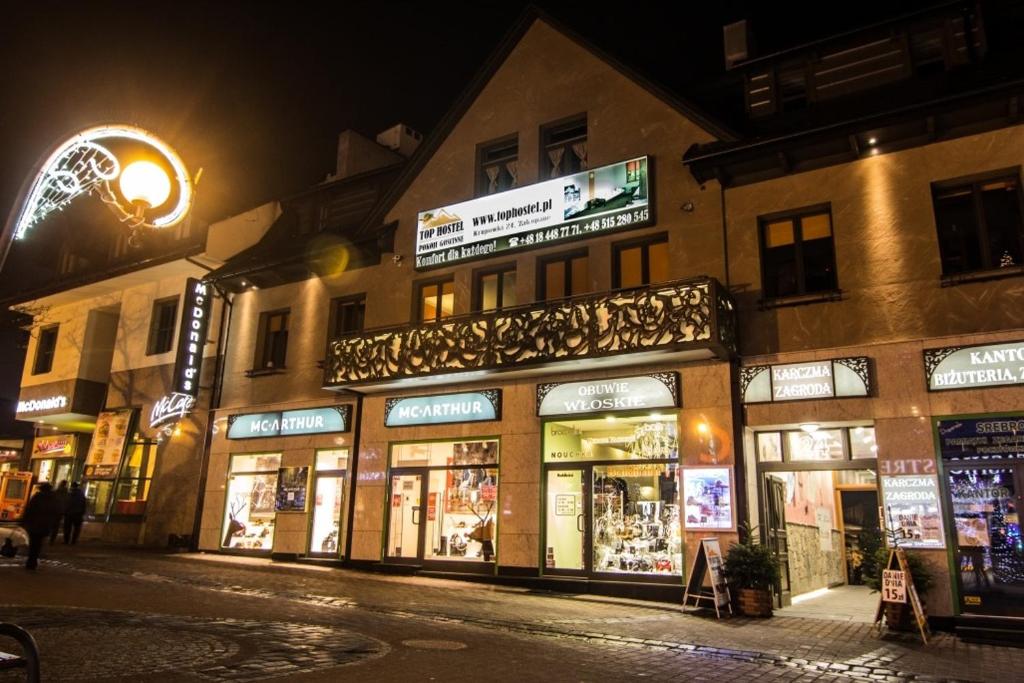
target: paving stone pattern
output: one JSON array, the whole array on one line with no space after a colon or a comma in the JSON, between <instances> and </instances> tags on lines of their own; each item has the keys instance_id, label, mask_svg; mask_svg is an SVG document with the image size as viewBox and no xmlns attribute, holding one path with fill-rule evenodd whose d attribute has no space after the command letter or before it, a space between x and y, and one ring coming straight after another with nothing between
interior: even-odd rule
<instances>
[{"instance_id":1,"label":"paving stone pattern","mask_svg":"<svg viewBox=\"0 0 1024 683\"><path fill-rule=\"evenodd\" d=\"M194 588L266 600L286 600L342 615L353 612L495 630L535 643L541 638L580 656L576 680L623 680L634 677L652 677L658 680L793 680L972 681L1012 681L1024 670L1024 650L963 643L950 634L936 634L932 644L924 647L914 635L890 634L880 638L867 623L784 617L763 621L739 618L718 620L681 613L679 606L587 596L563 595L513 588L413 577L393 577L341 570L313 571L306 567L214 557L84 553L58 565L75 571L125 574L138 580L186 584Z\"/></svg>"},{"instance_id":2,"label":"paving stone pattern","mask_svg":"<svg viewBox=\"0 0 1024 683\"><path fill-rule=\"evenodd\" d=\"M168 677L212 681L254 681L342 666L385 654L389 649L386 644L362 635L334 628L302 624L225 619L215 620L115 611L57 608L0 608L0 621L14 621L31 632L40 647L43 679L51 681L100 680L130 680L163 674ZM0 675L0 681L23 679L21 674L9 672Z\"/></svg>"}]
</instances>

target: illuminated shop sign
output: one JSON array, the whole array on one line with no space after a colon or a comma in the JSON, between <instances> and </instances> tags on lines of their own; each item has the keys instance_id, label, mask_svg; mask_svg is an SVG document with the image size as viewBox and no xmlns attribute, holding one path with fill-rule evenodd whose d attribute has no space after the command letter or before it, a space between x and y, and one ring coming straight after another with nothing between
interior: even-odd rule
<instances>
[{"instance_id":1,"label":"illuminated shop sign","mask_svg":"<svg viewBox=\"0 0 1024 683\"><path fill-rule=\"evenodd\" d=\"M649 158L645 156L444 207L418 213L416 237L416 268L432 268L489 256L516 249L528 248L619 229L642 227L653 223L653 209L649 206L650 178Z\"/></svg>"},{"instance_id":2,"label":"illuminated shop sign","mask_svg":"<svg viewBox=\"0 0 1024 683\"><path fill-rule=\"evenodd\" d=\"M1024 414L1015 416L969 419L957 419L941 420L936 423L941 455L944 459L957 460L1024 459Z\"/></svg>"},{"instance_id":3,"label":"illuminated shop sign","mask_svg":"<svg viewBox=\"0 0 1024 683\"><path fill-rule=\"evenodd\" d=\"M320 408L237 415L228 416L228 439L243 439L341 432L348 431L351 420L351 406L345 405Z\"/></svg>"},{"instance_id":4,"label":"illuminated shop sign","mask_svg":"<svg viewBox=\"0 0 1024 683\"><path fill-rule=\"evenodd\" d=\"M76 435L65 434L63 435L57 435L34 438L31 454L31 458L71 457L75 455L76 449Z\"/></svg>"},{"instance_id":5,"label":"illuminated shop sign","mask_svg":"<svg viewBox=\"0 0 1024 683\"><path fill-rule=\"evenodd\" d=\"M415 425L490 421L500 419L501 413L501 389L489 389L484 391L387 399L385 407L385 426L392 427Z\"/></svg>"},{"instance_id":6,"label":"illuminated shop sign","mask_svg":"<svg viewBox=\"0 0 1024 683\"><path fill-rule=\"evenodd\" d=\"M213 298L210 285L195 278L189 278L186 283L183 312L178 337L178 346L175 367L173 392L196 398L199 392L199 382L204 350L208 332Z\"/></svg>"},{"instance_id":7,"label":"illuminated shop sign","mask_svg":"<svg viewBox=\"0 0 1024 683\"><path fill-rule=\"evenodd\" d=\"M758 403L868 396L871 390L868 357L853 357L801 363L755 366L741 368L741 386L744 403Z\"/></svg>"},{"instance_id":8,"label":"illuminated shop sign","mask_svg":"<svg viewBox=\"0 0 1024 683\"><path fill-rule=\"evenodd\" d=\"M1003 344L965 347L950 347L924 350L924 358L929 391L1013 385L1024 383L1024 341Z\"/></svg>"},{"instance_id":9,"label":"illuminated shop sign","mask_svg":"<svg viewBox=\"0 0 1024 683\"><path fill-rule=\"evenodd\" d=\"M65 408L68 404L68 400L67 396L61 395L40 399L35 399L18 401L16 413L20 414L47 411Z\"/></svg>"},{"instance_id":10,"label":"illuminated shop sign","mask_svg":"<svg viewBox=\"0 0 1024 683\"><path fill-rule=\"evenodd\" d=\"M164 396L155 403L150 414L150 426L155 427L167 423L179 420L189 413L195 404L196 400L193 396L176 392Z\"/></svg>"},{"instance_id":11,"label":"illuminated shop sign","mask_svg":"<svg viewBox=\"0 0 1024 683\"><path fill-rule=\"evenodd\" d=\"M932 474L915 476L881 476L881 485L886 521L889 530L895 534L899 546L913 548L941 548L945 546L937 476Z\"/></svg>"},{"instance_id":12,"label":"illuminated shop sign","mask_svg":"<svg viewBox=\"0 0 1024 683\"><path fill-rule=\"evenodd\" d=\"M595 380L581 382L540 384L537 388L537 416L570 415L630 410L679 407L679 373L658 373L652 375Z\"/></svg>"}]
</instances>

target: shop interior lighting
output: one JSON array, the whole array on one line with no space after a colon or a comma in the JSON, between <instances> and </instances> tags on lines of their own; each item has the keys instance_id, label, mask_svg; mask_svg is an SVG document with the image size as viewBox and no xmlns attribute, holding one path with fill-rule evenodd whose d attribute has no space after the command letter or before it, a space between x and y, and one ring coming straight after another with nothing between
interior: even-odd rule
<instances>
[{"instance_id":1,"label":"shop interior lighting","mask_svg":"<svg viewBox=\"0 0 1024 683\"><path fill-rule=\"evenodd\" d=\"M812 434L818 431L819 425L815 423L806 423L800 425L800 429L806 433Z\"/></svg>"},{"instance_id":2,"label":"shop interior lighting","mask_svg":"<svg viewBox=\"0 0 1024 683\"><path fill-rule=\"evenodd\" d=\"M872 146L876 145L877 143L877 138L873 136L868 139L868 144Z\"/></svg>"},{"instance_id":3,"label":"shop interior lighting","mask_svg":"<svg viewBox=\"0 0 1024 683\"><path fill-rule=\"evenodd\" d=\"M633 438L627 448L627 452L635 459L659 459L671 457L678 447L678 442L674 434L661 422L638 424L634 430Z\"/></svg>"}]
</instances>

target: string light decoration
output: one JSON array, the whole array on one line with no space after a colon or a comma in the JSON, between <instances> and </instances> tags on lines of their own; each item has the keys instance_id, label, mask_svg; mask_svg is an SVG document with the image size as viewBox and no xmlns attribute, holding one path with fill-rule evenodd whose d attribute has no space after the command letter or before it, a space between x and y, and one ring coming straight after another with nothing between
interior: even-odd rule
<instances>
[{"instance_id":1,"label":"string light decoration","mask_svg":"<svg viewBox=\"0 0 1024 683\"><path fill-rule=\"evenodd\" d=\"M678 447L678 441L674 433L667 428L666 423L658 422L639 424L634 430L633 438L627 448L627 452L635 459L665 459L673 457Z\"/></svg>"},{"instance_id":2,"label":"string light decoration","mask_svg":"<svg viewBox=\"0 0 1024 683\"><path fill-rule=\"evenodd\" d=\"M184 220L192 203L193 183L182 160L175 150L151 133L135 126L125 125L103 125L82 131L59 145L46 159L33 179L13 220L13 237L21 240L28 230L53 212L62 210L82 194L95 194L111 208L121 221L135 231L141 228L161 229L173 226ZM122 174L122 164L110 147L110 143L119 140L142 144L163 159L173 172L172 184L177 188L176 200L166 212L149 217L120 192L115 190L113 182Z\"/></svg>"}]
</instances>

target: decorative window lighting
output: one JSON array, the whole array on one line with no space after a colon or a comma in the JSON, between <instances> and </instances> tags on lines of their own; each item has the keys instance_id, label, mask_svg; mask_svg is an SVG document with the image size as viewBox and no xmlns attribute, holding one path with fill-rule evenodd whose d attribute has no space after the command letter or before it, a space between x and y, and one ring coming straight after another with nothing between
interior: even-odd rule
<instances>
[{"instance_id":1,"label":"decorative window lighting","mask_svg":"<svg viewBox=\"0 0 1024 683\"><path fill-rule=\"evenodd\" d=\"M641 459L663 459L673 457L678 447L678 440L665 424L661 422L639 424L634 430L633 438L627 448L627 452L634 458Z\"/></svg>"}]
</instances>

